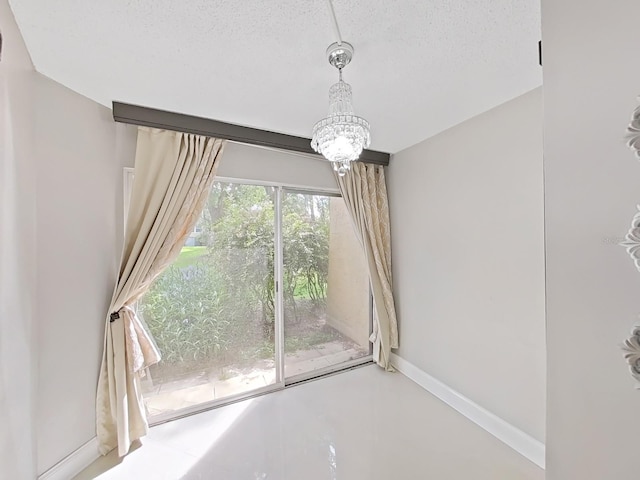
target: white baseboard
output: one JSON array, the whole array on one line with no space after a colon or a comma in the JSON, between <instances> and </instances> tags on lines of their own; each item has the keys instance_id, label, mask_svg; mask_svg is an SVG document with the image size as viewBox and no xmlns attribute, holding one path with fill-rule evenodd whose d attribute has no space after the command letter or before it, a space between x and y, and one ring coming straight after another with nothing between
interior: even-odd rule
<instances>
[{"instance_id":1,"label":"white baseboard","mask_svg":"<svg viewBox=\"0 0 640 480\"><path fill-rule=\"evenodd\" d=\"M406 360L392 353L391 362L394 367L407 377L491 434L543 469L545 468L545 445L541 442L497 416L428 374Z\"/></svg>"},{"instance_id":2,"label":"white baseboard","mask_svg":"<svg viewBox=\"0 0 640 480\"><path fill-rule=\"evenodd\" d=\"M95 437L83 445L42 474L38 476L38 480L69 480L79 473L96 460L100 456L98 448L98 439Z\"/></svg>"}]
</instances>

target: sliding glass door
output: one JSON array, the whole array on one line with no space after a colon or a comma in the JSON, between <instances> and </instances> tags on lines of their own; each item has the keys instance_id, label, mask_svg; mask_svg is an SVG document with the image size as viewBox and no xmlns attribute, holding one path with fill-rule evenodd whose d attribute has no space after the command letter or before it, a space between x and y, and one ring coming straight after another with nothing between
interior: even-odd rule
<instances>
[{"instance_id":1,"label":"sliding glass door","mask_svg":"<svg viewBox=\"0 0 640 480\"><path fill-rule=\"evenodd\" d=\"M282 198L283 297L285 364L285 376L288 382L306 378L311 374L330 370L337 366L369 355L370 307L369 283L361 247L358 242L341 196L286 190Z\"/></svg>"},{"instance_id":2,"label":"sliding glass door","mask_svg":"<svg viewBox=\"0 0 640 480\"><path fill-rule=\"evenodd\" d=\"M274 287L274 232L275 188L222 182L215 182L202 216L178 258L154 283L150 290L139 303L138 309L153 336L162 355L162 361L149 369L149 374L143 384L145 401L150 418L171 416L174 412L268 388L276 383Z\"/></svg>"},{"instance_id":3,"label":"sliding glass door","mask_svg":"<svg viewBox=\"0 0 640 480\"><path fill-rule=\"evenodd\" d=\"M357 240L342 198L336 195L288 190L278 186L216 181L213 186L208 202L199 221L178 258L154 283L150 290L138 303L138 312L152 334L162 355L162 361L149 369L142 385L147 409L152 422L163 421L174 416L213 406L249 395L283 387L290 383L348 365L369 356L370 308L369 285L362 250Z\"/></svg>"}]
</instances>

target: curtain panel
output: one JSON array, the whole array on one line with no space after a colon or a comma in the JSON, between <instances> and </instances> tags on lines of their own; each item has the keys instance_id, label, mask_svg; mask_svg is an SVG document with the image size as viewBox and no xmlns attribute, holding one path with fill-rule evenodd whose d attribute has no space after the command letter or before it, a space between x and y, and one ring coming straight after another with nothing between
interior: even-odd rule
<instances>
[{"instance_id":1,"label":"curtain panel","mask_svg":"<svg viewBox=\"0 0 640 480\"><path fill-rule=\"evenodd\" d=\"M160 361L160 355L152 339L132 307L146 292L152 283L178 256L189 234L193 229L205 205L226 141L218 139L171 131L139 127L135 163L135 171L119 273L106 321L104 347L97 392L97 433L100 451L103 455L117 447L119 456L127 455L132 442L146 435L148 426L139 382L145 368Z\"/></svg>"},{"instance_id":2,"label":"curtain panel","mask_svg":"<svg viewBox=\"0 0 640 480\"><path fill-rule=\"evenodd\" d=\"M368 266L374 304L374 313L373 332L369 340L373 343L373 357L376 363L387 370L393 370L390 364L390 356L391 348L398 348L398 329L392 289L391 250L389 211L387 193L383 166L358 162L353 162L349 171L342 177L336 175L339 187L353 223L358 238L363 247Z\"/></svg>"}]
</instances>

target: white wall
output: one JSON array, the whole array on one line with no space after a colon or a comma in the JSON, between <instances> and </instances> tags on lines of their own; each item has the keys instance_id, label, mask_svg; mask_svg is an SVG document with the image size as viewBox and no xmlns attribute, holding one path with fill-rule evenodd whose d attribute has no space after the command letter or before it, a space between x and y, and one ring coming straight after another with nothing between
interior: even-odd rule
<instances>
[{"instance_id":1,"label":"white wall","mask_svg":"<svg viewBox=\"0 0 640 480\"><path fill-rule=\"evenodd\" d=\"M638 60L640 4L637 0L620 0L613 2L586 2L579 0L543 0L542 18L544 50L545 125L544 138L548 362L547 480L591 480L639 478L638 449L640 433L640 394L629 374L619 346L628 335L640 312L640 277L623 248L617 245L628 229L640 197L640 166L624 144L625 130L640 93L640 64Z\"/></svg>"},{"instance_id":2,"label":"white wall","mask_svg":"<svg viewBox=\"0 0 640 480\"><path fill-rule=\"evenodd\" d=\"M37 256L38 260L37 295L38 319L37 326L39 359L37 424L38 428L38 473L42 472L95 436L95 391L103 344L104 323L116 276L120 252L117 231L121 232L122 164L116 154L116 126L112 119L110 110L91 101L38 74L36 80L36 155L38 164L37 175Z\"/></svg>"},{"instance_id":3,"label":"white wall","mask_svg":"<svg viewBox=\"0 0 640 480\"><path fill-rule=\"evenodd\" d=\"M537 89L401 152L393 156L388 171L388 183L392 237L394 286L400 331L399 355L510 423L541 441L545 438L545 353L542 160L542 91Z\"/></svg>"},{"instance_id":4,"label":"white wall","mask_svg":"<svg viewBox=\"0 0 640 480\"><path fill-rule=\"evenodd\" d=\"M0 426L0 478L30 479L42 473L95 436L95 392L102 349L105 317L115 278L122 237L122 168L133 164L135 129L114 124L110 111L35 72L6 0L0 0L0 26L3 36L3 56L0 67Z\"/></svg>"},{"instance_id":5,"label":"white wall","mask_svg":"<svg viewBox=\"0 0 640 480\"><path fill-rule=\"evenodd\" d=\"M0 64L0 478L13 479L29 479L35 477L35 424L33 420L36 394L35 376L36 360L34 345L35 251L35 164L32 151L34 133L32 125L32 83L33 67L6 0L0 0L0 31L3 35L3 49Z\"/></svg>"}]
</instances>

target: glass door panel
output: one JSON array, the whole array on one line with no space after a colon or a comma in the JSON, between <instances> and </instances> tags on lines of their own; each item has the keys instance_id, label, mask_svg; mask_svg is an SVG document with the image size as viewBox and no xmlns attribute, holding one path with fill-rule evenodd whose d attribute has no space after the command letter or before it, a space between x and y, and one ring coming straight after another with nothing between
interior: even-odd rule
<instances>
[{"instance_id":1,"label":"glass door panel","mask_svg":"<svg viewBox=\"0 0 640 480\"><path fill-rule=\"evenodd\" d=\"M276 364L275 342L274 219L276 191L274 187L215 182L203 214L178 258L154 283L150 290L139 302L139 311L153 336L162 355L161 363L151 367L143 383L144 399L151 420L183 409L230 398L276 385L281 376Z\"/></svg>"},{"instance_id":2,"label":"glass door panel","mask_svg":"<svg viewBox=\"0 0 640 480\"><path fill-rule=\"evenodd\" d=\"M282 196L282 238L283 260L282 288L284 329L284 359L285 377L289 378L331 368L369 355L370 307L369 281L362 249L356 237L343 198L336 196L298 192L286 190Z\"/></svg>"}]
</instances>

